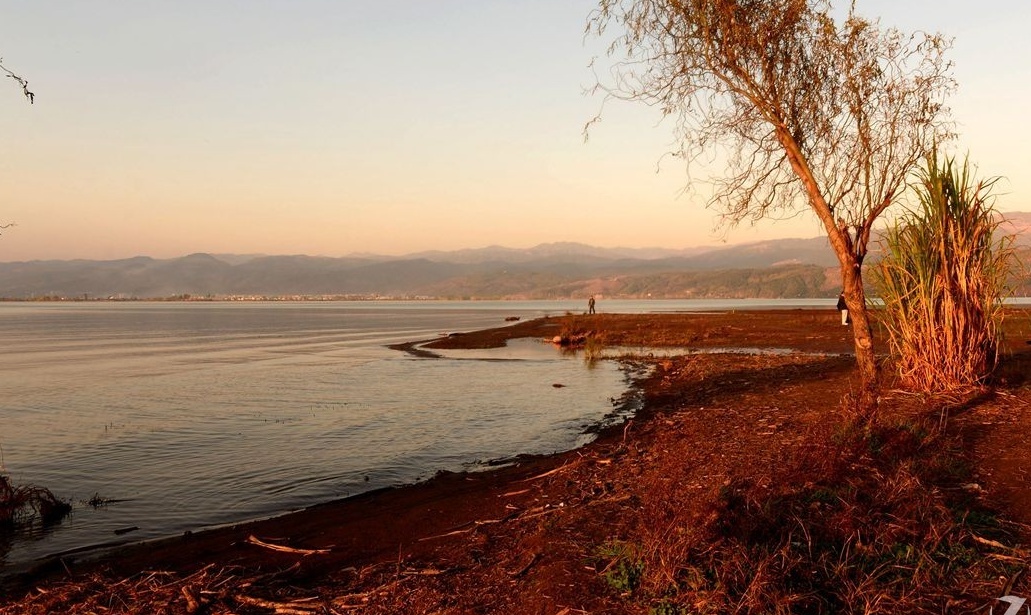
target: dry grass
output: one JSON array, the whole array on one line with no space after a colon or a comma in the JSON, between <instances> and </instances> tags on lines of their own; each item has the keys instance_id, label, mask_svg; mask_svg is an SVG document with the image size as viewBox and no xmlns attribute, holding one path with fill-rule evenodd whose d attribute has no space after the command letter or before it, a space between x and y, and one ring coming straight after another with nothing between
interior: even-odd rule
<instances>
[{"instance_id":1,"label":"dry grass","mask_svg":"<svg viewBox=\"0 0 1031 615\"><path fill-rule=\"evenodd\" d=\"M889 344L904 381L912 388L925 391L943 391L982 384L996 365L1003 298L1014 261L1011 238L995 236L1000 222L993 212L991 190L995 180L975 181L968 162L960 166L948 158L940 166L936 155L931 155L916 187L922 208L910 212L886 234L885 257L875 269L885 306L883 322L889 333Z\"/></svg>"},{"instance_id":2,"label":"dry grass","mask_svg":"<svg viewBox=\"0 0 1031 615\"><path fill-rule=\"evenodd\" d=\"M972 582L996 578L970 569L982 563L972 532L985 530L959 524L944 493L957 489L965 478L954 455L958 454L944 436L932 434L920 424L903 424L843 434L840 449L821 450L798 469L816 469L803 484L777 497L776 505L766 502L766 522L779 529L770 547L785 553L782 577L798 599L824 612L918 612L921 608L937 611L939 606L969 594ZM736 512L729 501L726 514L733 518ZM756 543L745 535L746 544Z\"/></svg>"},{"instance_id":3,"label":"dry grass","mask_svg":"<svg viewBox=\"0 0 1031 615\"><path fill-rule=\"evenodd\" d=\"M0 609L3 615L48 615L54 613L65 613L69 615L100 613L121 614L150 613L258 613L311 614L330 612L328 602L312 595L284 599L270 594L267 588L262 592L256 592L252 586L256 584L266 584L273 575L247 576L242 569L208 566L193 574L184 577L166 571L150 571L112 583L110 579L99 575L58 584L32 592L17 604Z\"/></svg>"},{"instance_id":4,"label":"dry grass","mask_svg":"<svg viewBox=\"0 0 1031 615\"><path fill-rule=\"evenodd\" d=\"M939 429L937 409L918 419L871 426L856 422L842 426L831 442L809 441L785 467L783 474L768 481L751 472L723 483L704 514L685 515L691 504L673 497L647 512L649 517L638 537L643 558L641 587L636 601L651 613L918 613L975 612L1026 569L1027 556L996 516L979 501L960 442Z\"/></svg>"}]
</instances>

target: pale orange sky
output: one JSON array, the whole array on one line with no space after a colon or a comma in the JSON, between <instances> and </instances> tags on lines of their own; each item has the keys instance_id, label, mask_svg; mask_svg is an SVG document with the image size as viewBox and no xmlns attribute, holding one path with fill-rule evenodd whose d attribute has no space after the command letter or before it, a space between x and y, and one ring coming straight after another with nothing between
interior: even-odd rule
<instances>
[{"instance_id":1,"label":"pale orange sky","mask_svg":"<svg viewBox=\"0 0 1031 615\"><path fill-rule=\"evenodd\" d=\"M357 252L393 254L499 245L526 247L551 241L575 241L602 246L678 248L719 242L714 211L703 209L704 195L680 192L689 179L679 162L661 160L672 134L653 109L611 103L585 145L581 127L599 110L600 100L582 95L593 79L588 65L596 50L582 38L585 19L595 2L583 0L461 0L377 2L322 0L133 1L0 1L0 52L7 66L26 77L38 98L30 107L12 80L0 80L0 148L0 221L17 223L0 237L0 261L77 258L170 257L194 252L341 255ZM960 90L951 101L961 136L957 144L987 175L1004 175L1000 210L1027 210L1030 131L1024 118L1031 61L1022 48L1031 9L1015 1L981 2L974 11L960 1L859 1L860 10L906 28L936 29L957 37L953 53ZM819 235L818 227L807 214L789 221L730 230L725 239L733 243L776 237ZM694 168L692 178L705 179L709 171Z\"/></svg>"}]
</instances>

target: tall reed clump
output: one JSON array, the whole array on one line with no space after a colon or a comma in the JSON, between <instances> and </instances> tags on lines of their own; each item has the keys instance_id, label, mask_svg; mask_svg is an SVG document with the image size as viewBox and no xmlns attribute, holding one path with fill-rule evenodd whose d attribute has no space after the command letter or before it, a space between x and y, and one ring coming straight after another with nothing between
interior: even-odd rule
<instances>
[{"instance_id":1,"label":"tall reed clump","mask_svg":"<svg viewBox=\"0 0 1031 615\"><path fill-rule=\"evenodd\" d=\"M884 323L889 335L889 345L904 383L920 391L945 391L982 383L996 365L1002 312L1001 300L1007 292L1007 278L1014 265L1012 237L998 237L999 218L994 211L992 189L997 179L976 180L968 159L959 164L952 157L939 162L937 153L930 154L914 185L920 207L909 210L887 232L883 243L884 256L874 271L884 304Z\"/></svg>"}]
</instances>

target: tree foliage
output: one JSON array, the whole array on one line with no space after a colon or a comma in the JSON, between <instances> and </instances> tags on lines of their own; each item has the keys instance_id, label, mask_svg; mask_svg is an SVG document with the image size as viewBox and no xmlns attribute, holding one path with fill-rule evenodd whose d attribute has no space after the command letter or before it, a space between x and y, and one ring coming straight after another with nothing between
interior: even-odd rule
<instances>
[{"instance_id":1,"label":"tree foliage","mask_svg":"<svg viewBox=\"0 0 1031 615\"><path fill-rule=\"evenodd\" d=\"M588 22L588 32L605 39L614 30L608 49L615 61L609 78L597 85L608 97L641 102L657 107L675 122L676 154L690 160L717 154L726 159L727 173L715 179L712 203L729 223L793 214L808 207L820 221L841 264L845 297L853 316L856 351L864 381L871 389L877 377L861 272L874 222L899 197L909 172L930 149L952 136L945 99L954 86L945 54L952 42L937 34L906 33L859 16L853 3L844 13L836 12L828 0L601 0Z\"/></svg>"}]
</instances>

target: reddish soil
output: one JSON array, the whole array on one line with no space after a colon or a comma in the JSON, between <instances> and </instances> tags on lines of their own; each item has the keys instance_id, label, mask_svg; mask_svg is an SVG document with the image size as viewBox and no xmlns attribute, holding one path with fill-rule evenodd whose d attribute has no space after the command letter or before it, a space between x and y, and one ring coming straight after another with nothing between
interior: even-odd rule
<instances>
[{"instance_id":1,"label":"reddish soil","mask_svg":"<svg viewBox=\"0 0 1031 615\"><path fill-rule=\"evenodd\" d=\"M515 337L591 334L608 347L653 347L794 349L793 353L697 353L668 358L637 358L654 369L639 382L645 408L627 424L603 432L593 444L564 454L530 458L488 472L440 475L421 484L367 494L277 518L118 550L94 560L52 562L8 584L0 613L532 613L570 615L575 613L804 612L986 612L996 595L1031 595L1026 574L1031 487L1024 463L1031 397L1031 328L1027 311L1013 311L1007 321L1007 351L994 386L951 396L915 396L894 386L887 372L878 416L885 429L859 435L847 397L853 386L851 337L834 310L796 310L697 314L567 316L438 340L429 347L487 347ZM830 562L819 554L837 530L859 555ZM817 579L800 579L802 565L830 569L833 585ZM852 568L872 567L871 584L850 587ZM933 563L937 573L908 582L897 569L918 576ZM896 559L887 561L877 545L882 538ZM807 543L813 561L803 562L798 554ZM926 456L933 447L949 455ZM906 435L930 430L934 437ZM988 518L981 526L965 519Z\"/></svg>"}]
</instances>

